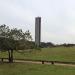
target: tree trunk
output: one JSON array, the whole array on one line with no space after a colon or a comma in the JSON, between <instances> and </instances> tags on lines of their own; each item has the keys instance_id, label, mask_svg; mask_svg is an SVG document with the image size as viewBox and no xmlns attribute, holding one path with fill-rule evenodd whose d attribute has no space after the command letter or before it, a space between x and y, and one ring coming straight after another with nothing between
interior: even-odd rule
<instances>
[{"instance_id":1,"label":"tree trunk","mask_svg":"<svg viewBox=\"0 0 75 75\"><path fill-rule=\"evenodd\" d=\"M9 59L8 57L9 60L9 64L10 62L10 50L8 50Z\"/></svg>"},{"instance_id":2,"label":"tree trunk","mask_svg":"<svg viewBox=\"0 0 75 75\"><path fill-rule=\"evenodd\" d=\"M11 63L13 63L13 50L11 50Z\"/></svg>"},{"instance_id":3,"label":"tree trunk","mask_svg":"<svg viewBox=\"0 0 75 75\"><path fill-rule=\"evenodd\" d=\"M9 63L13 63L13 50L8 50L9 58Z\"/></svg>"}]
</instances>

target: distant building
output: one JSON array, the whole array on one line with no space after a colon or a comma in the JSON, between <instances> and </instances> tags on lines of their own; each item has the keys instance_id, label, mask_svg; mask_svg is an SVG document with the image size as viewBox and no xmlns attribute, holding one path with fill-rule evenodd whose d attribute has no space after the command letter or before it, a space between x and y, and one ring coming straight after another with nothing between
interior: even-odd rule
<instances>
[{"instance_id":1,"label":"distant building","mask_svg":"<svg viewBox=\"0 0 75 75\"><path fill-rule=\"evenodd\" d=\"M35 20L35 45L39 47L40 46L41 36L41 17L36 17Z\"/></svg>"}]
</instances>

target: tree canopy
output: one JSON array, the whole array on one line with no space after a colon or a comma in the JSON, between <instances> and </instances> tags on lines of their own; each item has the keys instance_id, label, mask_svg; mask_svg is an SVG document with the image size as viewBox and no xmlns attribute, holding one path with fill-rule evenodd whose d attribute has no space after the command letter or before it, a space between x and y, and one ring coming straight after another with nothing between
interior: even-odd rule
<instances>
[{"instance_id":1,"label":"tree canopy","mask_svg":"<svg viewBox=\"0 0 75 75\"><path fill-rule=\"evenodd\" d=\"M25 47L29 45L26 45L28 41L31 41L32 39L31 33L30 33L28 29L26 32L21 31L23 30L22 29L18 29L16 28L10 29L8 25L7 27L4 23L4 25L1 25L0 28L0 50L7 50L14 49L12 50L19 49L25 49L28 47Z\"/></svg>"}]
</instances>

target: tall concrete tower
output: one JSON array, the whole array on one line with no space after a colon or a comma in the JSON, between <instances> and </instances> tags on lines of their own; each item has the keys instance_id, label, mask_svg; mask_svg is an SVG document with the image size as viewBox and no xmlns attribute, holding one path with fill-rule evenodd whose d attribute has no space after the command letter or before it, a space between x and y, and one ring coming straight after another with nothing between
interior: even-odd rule
<instances>
[{"instance_id":1,"label":"tall concrete tower","mask_svg":"<svg viewBox=\"0 0 75 75\"><path fill-rule=\"evenodd\" d=\"M39 47L40 46L41 36L41 17L36 17L35 20L35 45Z\"/></svg>"}]
</instances>

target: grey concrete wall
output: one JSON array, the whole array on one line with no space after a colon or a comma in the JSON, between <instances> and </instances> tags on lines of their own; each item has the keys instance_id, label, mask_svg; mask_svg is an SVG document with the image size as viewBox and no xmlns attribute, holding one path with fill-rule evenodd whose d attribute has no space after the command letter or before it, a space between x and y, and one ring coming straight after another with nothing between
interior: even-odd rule
<instances>
[{"instance_id":1,"label":"grey concrete wall","mask_svg":"<svg viewBox=\"0 0 75 75\"><path fill-rule=\"evenodd\" d=\"M41 17L36 17L35 20L35 45L40 46L41 36Z\"/></svg>"}]
</instances>

